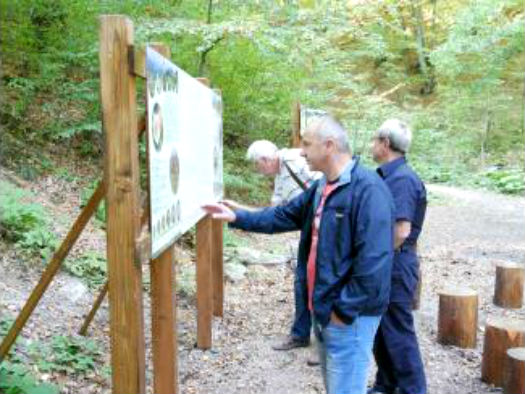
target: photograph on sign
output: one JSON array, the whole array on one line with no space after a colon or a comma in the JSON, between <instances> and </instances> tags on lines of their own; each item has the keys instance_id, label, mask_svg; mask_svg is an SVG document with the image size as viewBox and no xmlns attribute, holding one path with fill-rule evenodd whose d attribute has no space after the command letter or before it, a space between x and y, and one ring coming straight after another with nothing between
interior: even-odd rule
<instances>
[{"instance_id":1,"label":"photograph on sign","mask_svg":"<svg viewBox=\"0 0 525 394\"><path fill-rule=\"evenodd\" d=\"M151 248L152 258L156 257L204 216L201 205L210 201L221 199L223 195L222 100L221 96L192 77L151 48L146 49L147 86L149 185L150 207Z\"/></svg>"}]
</instances>

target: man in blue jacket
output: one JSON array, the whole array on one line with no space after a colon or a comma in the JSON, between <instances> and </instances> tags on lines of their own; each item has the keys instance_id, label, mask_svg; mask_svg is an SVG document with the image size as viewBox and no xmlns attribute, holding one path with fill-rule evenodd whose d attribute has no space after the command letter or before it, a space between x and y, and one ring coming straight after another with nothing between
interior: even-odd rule
<instances>
[{"instance_id":1,"label":"man in blue jacket","mask_svg":"<svg viewBox=\"0 0 525 394\"><path fill-rule=\"evenodd\" d=\"M352 158L349 148L347 132L338 121L327 115L311 123L305 131L302 143L302 152L312 171L321 171L324 176L304 192L283 206L264 208L254 212L240 210L234 211L222 204L210 204L203 208L215 218L230 222L233 227L255 232L274 233L301 229L301 234L298 255L297 277L300 282L301 297L312 313L314 329L318 338L321 364L327 394L364 394L366 390L367 372L371 361L373 341L380 319L388 304L393 253L393 202L387 187L377 174L360 166L358 158Z\"/></svg>"},{"instance_id":2,"label":"man in blue jacket","mask_svg":"<svg viewBox=\"0 0 525 394\"><path fill-rule=\"evenodd\" d=\"M374 386L368 393L405 394L426 394L425 374L417 340L412 312L412 305L418 281L418 272L419 264L416 251L416 243L422 229L427 204L424 184L413 170L408 166L405 156L411 143L412 133L406 124L396 119L390 119L383 123L374 136L371 148L373 159L381 165L376 169L391 191L395 205L395 248L390 299L390 303L381 321L374 345L374 353L378 369Z\"/></svg>"}]
</instances>

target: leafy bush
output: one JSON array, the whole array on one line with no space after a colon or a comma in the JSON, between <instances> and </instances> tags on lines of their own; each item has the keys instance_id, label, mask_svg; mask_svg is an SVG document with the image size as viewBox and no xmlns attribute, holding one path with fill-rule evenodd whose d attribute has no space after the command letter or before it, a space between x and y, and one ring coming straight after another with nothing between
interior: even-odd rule
<instances>
[{"instance_id":1,"label":"leafy bush","mask_svg":"<svg viewBox=\"0 0 525 394\"><path fill-rule=\"evenodd\" d=\"M107 278L107 263L105 257L96 252L88 252L76 259L72 260L66 260L64 267L66 271L73 275L83 279L87 282L90 287L96 287L104 283Z\"/></svg>"},{"instance_id":2,"label":"leafy bush","mask_svg":"<svg viewBox=\"0 0 525 394\"><path fill-rule=\"evenodd\" d=\"M81 192L81 199L80 208L84 207L93 194L95 190L98 185L98 180L85 187ZM102 201L97 208L95 213L95 217L97 220L100 227L104 227L106 219L106 210L105 201Z\"/></svg>"},{"instance_id":3,"label":"leafy bush","mask_svg":"<svg viewBox=\"0 0 525 394\"><path fill-rule=\"evenodd\" d=\"M513 169L508 170L495 170L487 172L486 176L494 187L495 188L503 193L510 194L522 194L525 190L525 174L523 170Z\"/></svg>"},{"instance_id":4,"label":"leafy bush","mask_svg":"<svg viewBox=\"0 0 525 394\"><path fill-rule=\"evenodd\" d=\"M57 241L55 234L49 230L49 217L46 211L42 205L34 203L25 202L32 197L31 193L25 191L6 182L0 182L0 234L4 236L8 241L14 242L20 247L31 252L39 253L42 257L46 258L51 251L56 247Z\"/></svg>"},{"instance_id":5,"label":"leafy bush","mask_svg":"<svg viewBox=\"0 0 525 394\"><path fill-rule=\"evenodd\" d=\"M7 361L3 361L0 365L0 392L6 394L58 394L60 389L56 386L51 384L38 382L32 375L30 371L23 365L16 363L11 363Z\"/></svg>"},{"instance_id":6,"label":"leafy bush","mask_svg":"<svg viewBox=\"0 0 525 394\"><path fill-rule=\"evenodd\" d=\"M40 371L45 372L81 373L85 373L95 369L97 360L102 356L102 351L99 345L93 340L77 336L64 336L58 335L53 337L50 344L46 343L35 343L29 346L29 354L36 362L36 366Z\"/></svg>"}]
</instances>

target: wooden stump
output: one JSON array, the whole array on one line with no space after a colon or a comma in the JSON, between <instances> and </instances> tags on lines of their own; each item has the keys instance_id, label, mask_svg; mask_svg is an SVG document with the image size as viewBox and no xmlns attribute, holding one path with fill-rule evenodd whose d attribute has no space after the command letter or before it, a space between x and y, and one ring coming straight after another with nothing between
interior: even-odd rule
<instances>
[{"instance_id":1,"label":"wooden stump","mask_svg":"<svg viewBox=\"0 0 525 394\"><path fill-rule=\"evenodd\" d=\"M506 353L509 348L525 346L525 319L518 319L500 318L498 319L490 319L486 324L482 361L482 366L481 377L484 382L493 384L498 387L502 387L503 383L503 375Z\"/></svg>"},{"instance_id":2,"label":"wooden stump","mask_svg":"<svg viewBox=\"0 0 525 394\"><path fill-rule=\"evenodd\" d=\"M507 356L505 361L503 386L504 394L525 394L525 346L520 348L512 348L507 350Z\"/></svg>"},{"instance_id":3,"label":"wooden stump","mask_svg":"<svg viewBox=\"0 0 525 394\"><path fill-rule=\"evenodd\" d=\"M465 348L473 348L476 346L478 313L478 296L476 292L467 288L449 287L439 292L438 342L445 345L453 345Z\"/></svg>"},{"instance_id":4,"label":"wooden stump","mask_svg":"<svg viewBox=\"0 0 525 394\"><path fill-rule=\"evenodd\" d=\"M498 264L496 267L496 274L494 298L494 304L501 307L510 308L521 308L523 300L523 292L525 273L524 265L520 264L507 263L505 264Z\"/></svg>"}]
</instances>

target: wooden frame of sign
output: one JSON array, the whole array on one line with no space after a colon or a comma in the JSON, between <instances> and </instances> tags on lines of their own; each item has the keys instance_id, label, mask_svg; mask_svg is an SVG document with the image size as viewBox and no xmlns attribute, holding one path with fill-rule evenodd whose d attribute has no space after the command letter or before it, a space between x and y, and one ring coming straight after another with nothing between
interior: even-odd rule
<instances>
[{"instance_id":1,"label":"wooden frame of sign","mask_svg":"<svg viewBox=\"0 0 525 394\"><path fill-rule=\"evenodd\" d=\"M109 291L112 381L112 393L145 394L145 353L142 290L142 263L151 263L151 285L154 392L160 394L178 393L177 363L175 277L173 244L151 262L149 236L143 227L148 221L149 205L140 206L139 166L139 139L146 127L145 118L137 119L136 90L135 77L145 77L145 50L133 48L133 24L127 17L119 15L100 16L100 67L101 99L105 140L105 170L104 177L57 250L0 346L0 362L3 361L63 262L98 206L105 197L107 217L107 247L108 281L103 287L81 329L84 335L105 295ZM211 330L212 316L222 316L223 310L222 224L206 216L197 225L197 288L198 320L197 345L202 348L211 348ZM154 49L168 57L167 47L156 45Z\"/></svg>"}]
</instances>

